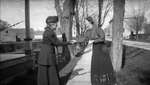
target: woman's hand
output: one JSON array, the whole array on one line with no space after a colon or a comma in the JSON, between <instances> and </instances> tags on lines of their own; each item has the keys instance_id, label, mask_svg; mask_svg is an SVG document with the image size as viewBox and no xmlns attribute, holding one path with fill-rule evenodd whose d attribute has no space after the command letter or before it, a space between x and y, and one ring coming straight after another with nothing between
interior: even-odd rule
<instances>
[{"instance_id":1,"label":"woman's hand","mask_svg":"<svg viewBox=\"0 0 150 85\"><path fill-rule=\"evenodd\" d=\"M106 41L105 40L100 38L98 38L94 40L95 43L102 42Z\"/></svg>"},{"instance_id":2,"label":"woman's hand","mask_svg":"<svg viewBox=\"0 0 150 85\"><path fill-rule=\"evenodd\" d=\"M76 40L72 40L68 42L70 46L71 45L76 44L78 42Z\"/></svg>"}]
</instances>

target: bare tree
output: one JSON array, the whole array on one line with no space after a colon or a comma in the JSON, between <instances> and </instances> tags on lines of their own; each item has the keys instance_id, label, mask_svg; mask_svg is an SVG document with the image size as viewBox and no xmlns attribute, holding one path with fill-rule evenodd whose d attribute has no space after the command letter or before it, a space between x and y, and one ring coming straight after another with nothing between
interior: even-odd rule
<instances>
[{"instance_id":1,"label":"bare tree","mask_svg":"<svg viewBox=\"0 0 150 85\"><path fill-rule=\"evenodd\" d=\"M99 16L98 21L98 27L101 27L101 18L102 10L103 0L98 0L99 4L98 3L99 9L99 13L98 18Z\"/></svg>"},{"instance_id":2,"label":"bare tree","mask_svg":"<svg viewBox=\"0 0 150 85\"><path fill-rule=\"evenodd\" d=\"M141 0L143 1L139 0L137 1L139 2L135 4L139 6L135 6L135 8L133 3L132 9L130 5L128 6L127 4L126 9L126 14L127 14L124 20L125 20L126 25L127 25L129 30L130 30L133 35L134 32L135 38L136 39L138 39L139 32L143 30L144 26L147 21L146 17L145 16L146 13L149 8L148 9L149 1L150 0ZM130 3L130 0L127 0L127 3ZM128 8L129 7L131 8Z\"/></svg>"},{"instance_id":3,"label":"bare tree","mask_svg":"<svg viewBox=\"0 0 150 85\"><path fill-rule=\"evenodd\" d=\"M101 15L102 19L101 22L101 26L103 26L105 22L106 18L110 12L111 12L112 8L113 1L111 0L104 0L105 4L103 4L103 6L102 11L103 11Z\"/></svg>"},{"instance_id":4,"label":"bare tree","mask_svg":"<svg viewBox=\"0 0 150 85\"><path fill-rule=\"evenodd\" d=\"M70 40L72 37L72 27L73 17L75 14L74 10L75 6L75 0L64 0L63 2L60 0L55 0L55 7L59 18L62 31L62 32L66 34L67 40ZM63 3L61 7L60 2Z\"/></svg>"},{"instance_id":5,"label":"bare tree","mask_svg":"<svg viewBox=\"0 0 150 85\"><path fill-rule=\"evenodd\" d=\"M125 20L126 23L129 27L131 31L131 32L135 32L136 38L137 39L138 39L138 35L139 33L143 28L144 23L147 21L145 17L145 12L141 9L139 9L139 11L138 9L136 13L138 14L135 14L130 17L124 18L128 20ZM135 9L134 13L136 11Z\"/></svg>"},{"instance_id":6,"label":"bare tree","mask_svg":"<svg viewBox=\"0 0 150 85\"><path fill-rule=\"evenodd\" d=\"M85 19L88 15L88 0L76 0L75 11L75 20L73 24L74 25L75 25L77 33L77 35L81 36L83 33L84 35L84 33L86 29L87 28L85 23Z\"/></svg>"},{"instance_id":7,"label":"bare tree","mask_svg":"<svg viewBox=\"0 0 150 85\"><path fill-rule=\"evenodd\" d=\"M88 15L88 0L83 0L78 3L80 3L79 8L79 12L80 12L79 16L80 20L79 18L80 26L81 33L79 34L83 35L85 32L87 28L86 24L85 23L85 19Z\"/></svg>"},{"instance_id":8,"label":"bare tree","mask_svg":"<svg viewBox=\"0 0 150 85\"><path fill-rule=\"evenodd\" d=\"M79 0L76 0L75 11L75 15L76 25L76 29L78 36L80 33L80 29L79 16L79 7L78 3L79 5Z\"/></svg>"}]
</instances>

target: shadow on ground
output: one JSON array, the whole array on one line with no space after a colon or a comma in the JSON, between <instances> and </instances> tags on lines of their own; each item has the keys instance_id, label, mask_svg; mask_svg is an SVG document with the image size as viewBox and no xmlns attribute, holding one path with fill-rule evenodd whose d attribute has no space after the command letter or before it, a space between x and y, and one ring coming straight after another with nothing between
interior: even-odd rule
<instances>
[{"instance_id":1,"label":"shadow on ground","mask_svg":"<svg viewBox=\"0 0 150 85\"><path fill-rule=\"evenodd\" d=\"M20 76L15 77L11 82L6 85L37 85L37 69L35 70L29 70L24 74ZM71 73L66 76L61 78L60 81L61 85L65 85L67 82L71 74Z\"/></svg>"},{"instance_id":2,"label":"shadow on ground","mask_svg":"<svg viewBox=\"0 0 150 85\"><path fill-rule=\"evenodd\" d=\"M37 70L30 70L32 69L29 70L24 74L20 76L15 77L8 85L37 85Z\"/></svg>"},{"instance_id":3,"label":"shadow on ground","mask_svg":"<svg viewBox=\"0 0 150 85\"><path fill-rule=\"evenodd\" d=\"M150 85L150 70L146 70L148 71L142 71L142 74L140 78L139 79L140 82L146 85Z\"/></svg>"},{"instance_id":4,"label":"shadow on ground","mask_svg":"<svg viewBox=\"0 0 150 85\"><path fill-rule=\"evenodd\" d=\"M117 77L119 82L123 85L150 85L150 61L149 63L150 59L150 52L147 50L139 49L131 47L127 47L126 50L124 59L125 61L124 60L124 65L121 71L117 73Z\"/></svg>"}]
</instances>

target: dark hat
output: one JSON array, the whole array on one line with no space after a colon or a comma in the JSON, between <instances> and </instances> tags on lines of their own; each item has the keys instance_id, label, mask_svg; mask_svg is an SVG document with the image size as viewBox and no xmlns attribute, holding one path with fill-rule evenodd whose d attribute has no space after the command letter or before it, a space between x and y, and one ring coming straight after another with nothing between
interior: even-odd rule
<instances>
[{"instance_id":1,"label":"dark hat","mask_svg":"<svg viewBox=\"0 0 150 85\"><path fill-rule=\"evenodd\" d=\"M57 23L58 21L58 16L48 16L46 20L47 25L49 23Z\"/></svg>"},{"instance_id":2,"label":"dark hat","mask_svg":"<svg viewBox=\"0 0 150 85\"><path fill-rule=\"evenodd\" d=\"M94 21L92 17L90 16L85 19L88 20L92 25L94 22Z\"/></svg>"}]
</instances>

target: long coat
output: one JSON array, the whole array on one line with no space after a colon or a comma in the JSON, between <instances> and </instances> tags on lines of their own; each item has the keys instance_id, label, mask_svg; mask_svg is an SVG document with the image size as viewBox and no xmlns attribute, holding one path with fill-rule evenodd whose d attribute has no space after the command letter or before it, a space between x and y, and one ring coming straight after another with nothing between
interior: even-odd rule
<instances>
[{"instance_id":1,"label":"long coat","mask_svg":"<svg viewBox=\"0 0 150 85\"><path fill-rule=\"evenodd\" d=\"M50 29L47 29L43 34L43 39L41 48L40 53L38 60L38 63L42 65L56 65L56 61L55 50L55 46L62 45L67 45L67 43L63 42L60 41L57 37L54 31Z\"/></svg>"},{"instance_id":2,"label":"long coat","mask_svg":"<svg viewBox=\"0 0 150 85\"><path fill-rule=\"evenodd\" d=\"M67 45L67 43L63 42L60 41L56 36L55 32L49 28L47 27L43 35L43 39L41 48L40 53L38 59L38 65L39 63L38 70L38 85L60 85L60 83L58 73L56 66L56 59L55 50L55 46L60 45Z\"/></svg>"}]
</instances>

